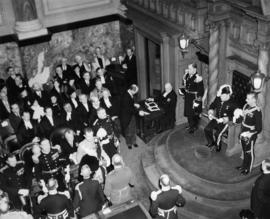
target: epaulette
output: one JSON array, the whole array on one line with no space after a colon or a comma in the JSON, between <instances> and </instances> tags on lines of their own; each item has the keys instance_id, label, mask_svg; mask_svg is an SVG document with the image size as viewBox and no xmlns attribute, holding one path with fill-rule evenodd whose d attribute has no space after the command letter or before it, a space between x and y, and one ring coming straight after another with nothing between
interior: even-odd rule
<instances>
[{"instance_id":1,"label":"epaulette","mask_svg":"<svg viewBox=\"0 0 270 219\"><path fill-rule=\"evenodd\" d=\"M177 185L170 188L173 189L178 190L179 194L183 193L182 192L182 187L179 185Z\"/></svg>"},{"instance_id":2,"label":"epaulette","mask_svg":"<svg viewBox=\"0 0 270 219\"><path fill-rule=\"evenodd\" d=\"M163 192L160 190L156 191L152 191L150 197L153 201L156 201L159 194L160 194Z\"/></svg>"},{"instance_id":3,"label":"epaulette","mask_svg":"<svg viewBox=\"0 0 270 219\"><path fill-rule=\"evenodd\" d=\"M69 200L70 198L70 193L67 191L59 192L61 191L57 192L62 195L65 195Z\"/></svg>"},{"instance_id":4,"label":"epaulette","mask_svg":"<svg viewBox=\"0 0 270 219\"><path fill-rule=\"evenodd\" d=\"M203 80L201 76L197 75L196 76L196 80L195 78L194 82L198 83L202 81Z\"/></svg>"}]
</instances>

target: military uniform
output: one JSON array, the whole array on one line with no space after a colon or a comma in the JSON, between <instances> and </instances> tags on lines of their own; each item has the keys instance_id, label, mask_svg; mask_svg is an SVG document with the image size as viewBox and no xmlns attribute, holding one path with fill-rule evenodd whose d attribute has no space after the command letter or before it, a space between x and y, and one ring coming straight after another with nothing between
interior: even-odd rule
<instances>
[{"instance_id":1,"label":"military uniform","mask_svg":"<svg viewBox=\"0 0 270 219\"><path fill-rule=\"evenodd\" d=\"M243 114L240 138L244 156L244 159L242 165L243 170L250 172L252 168L254 159L254 147L257 137L257 135L261 132L262 128L262 113L259 107L255 106L251 108L247 103L243 108ZM248 131L252 133L252 134L251 138L246 138L243 134L243 133Z\"/></svg>"},{"instance_id":2,"label":"military uniform","mask_svg":"<svg viewBox=\"0 0 270 219\"><path fill-rule=\"evenodd\" d=\"M117 147L115 146L115 142L117 139L114 133L114 131L113 122L109 116L107 118L103 119L97 119L94 123L93 125L94 135L96 135L97 131L101 128L105 129L107 133L107 136L102 139L100 139L101 143L103 149L109 157L111 162L110 161L111 165L107 168L108 172L112 170L113 169L112 162L112 158L117 152Z\"/></svg>"},{"instance_id":3,"label":"military uniform","mask_svg":"<svg viewBox=\"0 0 270 219\"><path fill-rule=\"evenodd\" d=\"M183 207L185 204L185 199L181 196L182 190L183 189L179 186L174 186L176 187L171 187L170 190L166 191L159 190L151 193L151 200L150 213L154 218L163 219L176 219L178 218L177 213L177 207Z\"/></svg>"},{"instance_id":4,"label":"military uniform","mask_svg":"<svg viewBox=\"0 0 270 219\"><path fill-rule=\"evenodd\" d=\"M221 138L223 133L227 131L228 127L228 123L218 123L216 119L212 119L204 129L205 135L209 145L216 145L218 150L222 149L221 148ZM220 97L216 97L214 101L211 104L209 108L211 110L215 110L216 114L215 117L218 119L223 118L227 118L232 121L233 114L235 107L233 103L230 99L226 101L222 102ZM214 136L214 130L216 131Z\"/></svg>"},{"instance_id":5,"label":"military uniform","mask_svg":"<svg viewBox=\"0 0 270 219\"><path fill-rule=\"evenodd\" d=\"M61 191L65 189L64 178L62 172L63 168L67 163L67 161L63 159L61 159L58 150L54 149L51 149L50 153L48 154L41 153L40 157L39 158L39 162L36 169L37 173L37 178L40 179L44 179L46 183L48 179L53 178L57 179L59 186L59 190Z\"/></svg>"},{"instance_id":6,"label":"military uniform","mask_svg":"<svg viewBox=\"0 0 270 219\"><path fill-rule=\"evenodd\" d=\"M183 79L185 90L184 95L185 93L185 99L184 114L188 119L189 127L192 129L198 128L197 127L199 119L199 115L202 111L202 99L204 92L204 87L202 77L198 75L198 72L193 75L188 74L188 73L184 75ZM194 107L194 102L198 100L199 105L198 107Z\"/></svg>"},{"instance_id":7,"label":"military uniform","mask_svg":"<svg viewBox=\"0 0 270 219\"><path fill-rule=\"evenodd\" d=\"M11 207L15 207L13 208L19 209L24 205L21 201L18 192L21 189L27 189L31 186L31 181L29 181L26 173L25 170L24 164L18 162L16 166L14 167L8 167L4 170L2 175L1 176L1 186L5 192L7 192L11 201Z\"/></svg>"},{"instance_id":8,"label":"military uniform","mask_svg":"<svg viewBox=\"0 0 270 219\"><path fill-rule=\"evenodd\" d=\"M68 219L72 217L74 217L74 211L71 200L64 194L60 193L52 194L49 193L40 201L39 208L40 213L45 213L47 217L45 218L50 219Z\"/></svg>"},{"instance_id":9,"label":"military uniform","mask_svg":"<svg viewBox=\"0 0 270 219\"><path fill-rule=\"evenodd\" d=\"M112 204L118 204L123 203L133 198L131 192L131 190L130 185L134 185L135 179L133 174L130 168L125 166L126 167L118 168L120 169L115 169L108 174L106 178L105 184L104 193L107 197L109 197Z\"/></svg>"}]
</instances>

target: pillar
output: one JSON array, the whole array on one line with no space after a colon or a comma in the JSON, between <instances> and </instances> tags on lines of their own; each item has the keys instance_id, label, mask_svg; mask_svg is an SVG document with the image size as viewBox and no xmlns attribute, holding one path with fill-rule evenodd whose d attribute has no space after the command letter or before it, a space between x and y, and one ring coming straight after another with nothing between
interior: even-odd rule
<instances>
[{"instance_id":1,"label":"pillar","mask_svg":"<svg viewBox=\"0 0 270 219\"><path fill-rule=\"evenodd\" d=\"M39 19L38 20L38 16L36 8L35 0L12 0L12 3L14 11L16 21L15 24L15 30L17 33L19 40L23 40L26 39L40 36L48 34L47 28L43 28L43 27Z\"/></svg>"},{"instance_id":2,"label":"pillar","mask_svg":"<svg viewBox=\"0 0 270 219\"><path fill-rule=\"evenodd\" d=\"M162 77L162 84L165 84L166 82L170 82L170 53L169 40L170 40L169 36L165 33L161 33L162 42L161 49L161 59Z\"/></svg>"},{"instance_id":3,"label":"pillar","mask_svg":"<svg viewBox=\"0 0 270 219\"><path fill-rule=\"evenodd\" d=\"M215 99L217 91L218 85L218 79L219 59L219 32L217 24L213 23L210 26L209 48L209 69L208 88L208 105Z\"/></svg>"}]
</instances>

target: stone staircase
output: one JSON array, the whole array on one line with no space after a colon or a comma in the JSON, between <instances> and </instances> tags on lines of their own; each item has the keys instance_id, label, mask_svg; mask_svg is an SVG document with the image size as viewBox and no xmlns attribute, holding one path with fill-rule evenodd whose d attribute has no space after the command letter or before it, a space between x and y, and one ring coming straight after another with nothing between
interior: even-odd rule
<instances>
[{"instance_id":1,"label":"stone staircase","mask_svg":"<svg viewBox=\"0 0 270 219\"><path fill-rule=\"evenodd\" d=\"M186 198L187 202L185 207L179 209L180 218L189 219L235 219L239 217L238 214L242 208L249 208L249 198L252 185L257 177L257 175L249 177L244 180L232 183L224 183L216 182L202 178L190 172L178 164L171 155L168 146L170 143L170 136L177 131L177 127L176 130L171 131L167 131L155 137L148 143L148 147L142 158L142 164L144 172L148 180L148 183L151 189L158 189L158 182L160 175L165 173L169 175L172 181L172 184L178 184L182 186L183 190L183 196Z\"/></svg>"}]
</instances>

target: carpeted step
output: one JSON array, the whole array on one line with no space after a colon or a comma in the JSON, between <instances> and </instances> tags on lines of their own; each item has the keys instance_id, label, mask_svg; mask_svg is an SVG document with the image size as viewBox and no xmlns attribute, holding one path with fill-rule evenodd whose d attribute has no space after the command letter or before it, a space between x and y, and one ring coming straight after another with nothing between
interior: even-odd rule
<instances>
[{"instance_id":1,"label":"carpeted step","mask_svg":"<svg viewBox=\"0 0 270 219\"><path fill-rule=\"evenodd\" d=\"M238 202L242 202L246 203L249 198L252 185L254 180L244 181L239 183L227 184L218 183L209 181L201 178L189 172L173 160L168 151L167 147L164 145L155 148L155 159L157 164L162 170L170 175L173 180L181 185L186 189L190 191L195 194L208 198L219 200L230 201L236 201L237 204L241 204Z\"/></svg>"}]
</instances>

